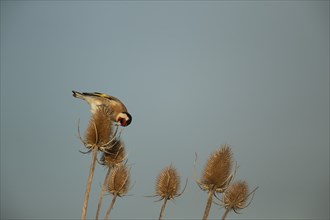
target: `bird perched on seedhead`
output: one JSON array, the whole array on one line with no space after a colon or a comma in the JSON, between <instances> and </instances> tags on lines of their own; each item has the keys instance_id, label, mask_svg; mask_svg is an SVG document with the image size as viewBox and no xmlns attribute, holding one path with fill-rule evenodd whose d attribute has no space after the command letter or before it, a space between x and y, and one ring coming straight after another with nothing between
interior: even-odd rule
<instances>
[{"instance_id":1,"label":"bird perched on seedhead","mask_svg":"<svg viewBox=\"0 0 330 220\"><path fill-rule=\"evenodd\" d=\"M76 91L72 91L74 97L79 98L84 100L90 105L92 114L93 114L97 111L98 106L103 105L107 106L112 110L111 119L115 123L120 126L127 126L131 123L132 119L132 117L128 112L126 107L120 100L115 97L105 94L96 92L92 93L84 93L86 92L81 93Z\"/></svg>"}]
</instances>

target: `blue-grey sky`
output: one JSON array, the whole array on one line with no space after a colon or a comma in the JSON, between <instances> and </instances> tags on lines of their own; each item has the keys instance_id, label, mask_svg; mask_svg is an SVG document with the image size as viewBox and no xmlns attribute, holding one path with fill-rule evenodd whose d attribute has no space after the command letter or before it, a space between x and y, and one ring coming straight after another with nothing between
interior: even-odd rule
<instances>
[{"instance_id":1,"label":"blue-grey sky","mask_svg":"<svg viewBox=\"0 0 330 220\"><path fill-rule=\"evenodd\" d=\"M205 207L207 194L199 189L193 178L193 163L197 152L197 171L198 177L210 153L225 143L230 144L239 167L235 180L247 180L251 188L259 187L252 204L239 215L231 213L228 218L250 219L329 219L329 1L90 1L1 1L1 218L62 219L79 219L92 155L84 155L78 152L84 149L77 136L77 122L81 120L81 130L85 129L90 116L88 104L72 97L71 90L108 93L122 100L134 118L132 124L124 130L122 137L128 153L128 162L131 166L131 179L134 184L127 197L119 198L110 217L114 219L158 219L161 204L144 195L153 195L156 177L162 168L172 163L183 179L190 178L184 195L167 205L164 217L172 219L201 219ZM87 215L88 219L94 217L105 170L98 164L95 171ZM224 210L213 204L209 219L219 219ZM101 217L103 217L111 199L110 194L104 200Z\"/></svg>"}]
</instances>

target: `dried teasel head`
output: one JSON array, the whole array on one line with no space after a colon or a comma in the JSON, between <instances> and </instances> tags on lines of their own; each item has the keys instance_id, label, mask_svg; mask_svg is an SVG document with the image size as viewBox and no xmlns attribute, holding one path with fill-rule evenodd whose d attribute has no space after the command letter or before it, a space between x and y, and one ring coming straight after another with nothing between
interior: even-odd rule
<instances>
[{"instance_id":1,"label":"dried teasel head","mask_svg":"<svg viewBox=\"0 0 330 220\"><path fill-rule=\"evenodd\" d=\"M169 166L164 168L159 174L157 178L156 185L156 195L160 196L162 200L163 198L170 199L174 198L181 194L178 193L178 192L180 185L180 178L175 168L171 165Z\"/></svg>"},{"instance_id":2,"label":"dried teasel head","mask_svg":"<svg viewBox=\"0 0 330 220\"><path fill-rule=\"evenodd\" d=\"M159 196L160 198L158 201L165 199L166 201L182 195L185 190L185 189L187 185L188 179L187 177L186 182L182 192L179 193L178 191L180 187L180 177L177 172L175 168L171 165L168 166L162 169L157 178L155 188L156 194L152 196L145 196L148 197L155 197Z\"/></svg>"},{"instance_id":3,"label":"dried teasel head","mask_svg":"<svg viewBox=\"0 0 330 220\"><path fill-rule=\"evenodd\" d=\"M120 140L115 139L112 143L111 141L111 148L110 148L105 152L104 153L101 159L101 164L112 168L118 166L126 159L125 148L124 143Z\"/></svg>"},{"instance_id":4,"label":"dried teasel head","mask_svg":"<svg viewBox=\"0 0 330 220\"><path fill-rule=\"evenodd\" d=\"M111 172L108 184L108 192L114 195L123 196L128 192L130 183L130 172L128 168L125 164L121 164L121 165L114 168Z\"/></svg>"},{"instance_id":5,"label":"dried teasel head","mask_svg":"<svg viewBox=\"0 0 330 220\"><path fill-rule=\"evenodd\" d=\"M87 148L91 148L95 147L99 148L103 147L107 145L111 142L112 132L112 125L111 116L112 112L111 109L104 105L99 105L94 114L92 114L89 124L86 130L85 137L83 142Z\"/></svg>"},{"instance_id":6,"label":"dried teasel head","mask_svg":"<svg viewBox=\"0 0 330 220\"><path fill-rule=\"evenodd\" d=\"M238 181L229 186L229 187L225 193L224 196L224 205L226 209L241 209L245 206L248 193L249 189L248 190L248 185L246 181Z\"/></svg>"},{"instance_id":7,"label":"dried teasel head","mask_svg":"<svg viewBox=\"0 0 330 220\"><path fill-rule=\"evenodd\" d=\"M251 201L248 204L248 199L250 195L254 195L254 193L258 187L253 190L253 191L249 193L249 189L248 185L246 181L237 181L229 186L228 188L225 192L223 196L223 206L227 209L231 209L238 213L237 210L246 208L250 203Z\"/></svg>"},{"instance_id":8,"label":"dried teasel head","mask_svg":"<svg viewBox=\"0 0 330 220\"><path fill-rule=\"evenodd\" d=\"M216 192L223 192L228 186L232 178L232 164L233 164L231 148L229 144L223 144L219 150L217 150L211 154L202 173L202 178L198 183L201 188L208 191L212 190Z\"/></svg>"}]
</instances>

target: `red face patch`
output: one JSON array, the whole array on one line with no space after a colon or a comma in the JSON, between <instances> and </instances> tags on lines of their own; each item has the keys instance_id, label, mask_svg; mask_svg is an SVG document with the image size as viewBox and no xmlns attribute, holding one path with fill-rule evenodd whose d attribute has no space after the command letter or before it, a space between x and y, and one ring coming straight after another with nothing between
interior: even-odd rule
<instances>
[{"instance_id":1,"label":"red face patch","mask_svg":"<svg viewBox=\"0 0 330 220\"><path fill-rule=\"evenodd\" d=\"M127 122L126 123L126 119L122 118L119 118L118 121L120 122L121 126L126 126Z\"/></svg>"}]
</instances>

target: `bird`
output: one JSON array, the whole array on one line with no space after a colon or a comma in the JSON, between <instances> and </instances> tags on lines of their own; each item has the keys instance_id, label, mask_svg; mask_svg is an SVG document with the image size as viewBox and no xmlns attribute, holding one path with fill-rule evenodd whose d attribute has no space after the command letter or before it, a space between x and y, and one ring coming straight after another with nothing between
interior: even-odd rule
<instances>
[{"instance_id":1,"label":"bird","mask_svg":"<svg viewBox=\"0 0 330 220\"><path fill-rule=\"evenodd\" d=\"M130 115L125 105L117 98L109 95L107 94L96 92L91 93L85 92L79 92L72 90L73 96L73 97L85 100L89 105L90 105L92 114L94 114L97 110L98 106L102 105L106 105L107 106L112 110L111 119L114 122L119 126L127 127L125 126L127 126L131 123L132 119L131 113Z\"/></svg>"}]
</instances>

